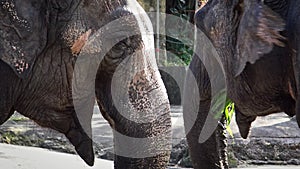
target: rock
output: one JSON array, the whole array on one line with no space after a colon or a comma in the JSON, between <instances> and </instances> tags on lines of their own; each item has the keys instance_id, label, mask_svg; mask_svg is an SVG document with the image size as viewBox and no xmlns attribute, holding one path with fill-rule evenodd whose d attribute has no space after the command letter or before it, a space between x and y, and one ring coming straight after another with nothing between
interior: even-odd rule
<instances>
[{"instance_id":1,"label":"rock","mask_svg":"<svg viewBox=\"0 0 300 169\"><path fill-rule=\"evenodd\" d=\"M173 146L172 149L170 159L170 164L173 165L177 165L184 157L184 155L188 154L188 151L186 139L181 140L178 144Z\"/></svg>"},{"instance_id":2,"label":"rock","mask_svg":"<svg viewBox=\"0 0 300 169\"><path fill-rule=\"evenodd\" d=\"M300 159L292 159L287 162L287 163L293 165L300 165Z\"/></svg>"}]
</instances>

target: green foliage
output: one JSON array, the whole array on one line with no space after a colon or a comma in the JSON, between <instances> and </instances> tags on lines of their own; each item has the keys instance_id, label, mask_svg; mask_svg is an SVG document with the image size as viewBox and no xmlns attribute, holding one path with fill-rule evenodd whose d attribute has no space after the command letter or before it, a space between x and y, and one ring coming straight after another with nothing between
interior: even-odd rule
<instances>
[{"instance_id":1,"label":"green foliage","mask_svg":"<svg viewBox=\"0 0 300 169\"><path fill-rule=\"evenodd\" d=\"M25 121L30 120L26 117L22 116L13 116L9 119L15 122Z\"/></svg>"},{"instance_id":2,"label":"green foliage","mask_svg":"<svg viewBox=\"0 0 300 169\"><path fill-rule=\"evenodd\" d=\"M226 123L225 122L226 129L230 136L233 137L233 135L232 130L231 130L229 125L230 125L232 118L233 115L235 110L234 109L234 104L231 100L227 98L226 94L226 90L222 90L216 95L212 98L212 102L213 106L211 107L212 111L213 112L217 112L214 117L217 119L219 119L224 115ZM225 104L224 104L223 100L224 101L225 99Z\"/></svg>"},{"instance_id":3,"label":"green foliage","mask_svg":"<svg viewBox=\"0 0 300 169\"><path fill-rule=\"evenodd\" d=\"M137 0L145 10L149 10L150 6L149 3L148 3L143 0Z\"/></svg>"},{"instance_id":4,"label":"green foliage","mask_svg":"<svg viewBox=\"0 0 300 169\"><path fill-rule=\"evenodd\" d=\"M9 132L0 133L0 142L7 143L7 144L11 144L27 146L35 145L36 144L42 142L42 140L38 139L31 139L31 138L21 134L19 132L7 131Z\"/></svg>"},{"instance_id":5,"label":"green foliage","mask_svg":"<svg viewBox=\"0 0 300 169\"><path fill-rule=\"evenodd\" d=\"M229 168L237 168L238 166L238 160L235 156L233 151L228 151L228 160Z\"/></svg>"},{"instance_id":6,"label":"green foliage","mask_svg":"<svg viewBox=\"0 0 300 169\"><path fill-rule=\"evenodd\" d=\"M167 39L167 43L169 43L167 51L175 55L175 57L168 57L168 63L174 65L181 65L183 62L185 66L186 65L188 65L190 63L193 53L192 45L191 44L189 45L184 44L184 42L177 40L173 38L168 37Z\"/></svg>"},{"instance_id":7,"label":"green foliage","mask_svg":"<svg viewBox=\"0 0 300 169\"><path fill-rule=\"evenodd\" d=\"M170 13L178 17L173 21L169 20L167 21L173 23L169 25L181 25L174 28L165 28L172 36L172 37L163 38L163 42L166 38L166 44L162 44L163 48L165 47L169 54L167 60L163 61L163 65L168 66L178 66L187 65L190 63L193 53L193 36L194 32L187 26L187 22L191 19L187 12L189 10L187 6L186 0L174 0L174 6L170 9L166 9L172 12ZM146 11L157 11L156 7L157 0L137 0ZM160 1L160 11L165 12L166 5L165 2ZM177 19L180 18L180 21ZM189 37L189 35L193 35Z\"/></svg>"},{"instance_id":8,"label":"green foliage","mask_svg":"<svg viewBox=\"0 0 300 169\"><path fill-rule=\"evenodd\" d=\"M185 12L189 10L184 1L178 0L177 4L178 5L170 9L172 15L173 15L177 16L176 21L168 21L175 25L181 25L179 29L181 30L178 30L178 26L176 26L176 30L172 30L172 28L169 28L165 31L169 31L172 36L173 37L167 37L166 39L167 47L167 51L175 55L177 57L174 57L170 58L168 55L168 63L172 63L175 65L179 64L183 62L186 66L190 63L193 53L193 39L190 35L195 34L189 28L188 23L190 19L188 14L189 13ZM178 18L180 18L180 21L178 21ZM178 61L178 57L180 60L182 61Z\"/></svg>"},{"instance_id":9,"label":"green foliage","mask_svg":"<svg viewBox=\"0 0 300 169\"><path fill-rule=\"evenodd\" d=\"M181 166L191 168L193 167L191 158L188 152L189 151L186 151L182 158L179 162L179 166Z\"/></svg>"},{"instance_id":10,"label":"green foliage","mask_svg":"<svg viewBox=\"0 0 300 169\"><path fill-rule=\"evenodd\" d=\"M214 116L214 118L219 119L223 116L225 108L226 108L227 99L227 95L225 94L227 94L225 89L224 89L220 91L212 97L212 103L211 112L216 113ZM224 102L225 100L225 104Z\"/></svg>"},{"instance_id":11,"label":"green foliage","mask_svg":"<svg viewBox=\"0 0 300 169\"><path fill-rule=\"evenodd\" d=\"M155 7L156 7L157 0L137 0L142 7L143 7L145 11L150 12L148 11L152 10L156 11Z\"/></svg>"},{"instance_id":12,"label":"green foliage","mask_svg":"<svg viewBox=\"0 0 300 169\"><path fill-rule=\"evenodd\" d=\"M233 137L233 133L229 126L231 122L233 114L234 114L234 104L231 100L227 99L225 106L224 112L226 123L226 127L227 131L231 137Z\"/></svg>"}]
</instances>

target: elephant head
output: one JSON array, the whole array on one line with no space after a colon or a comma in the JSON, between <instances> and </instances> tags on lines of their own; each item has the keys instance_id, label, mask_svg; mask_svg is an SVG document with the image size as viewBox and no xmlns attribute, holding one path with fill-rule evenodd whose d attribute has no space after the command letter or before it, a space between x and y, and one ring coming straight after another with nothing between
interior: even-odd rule
<instances>
[{"instance_id":1,"label":"elephant head","mask_svg":"<svg viewBox=\"0 0 300 169\"><path fill-rule=\"evenodd\" d=\"M232 63L228 64L229 70L232 75L237 76L243 71L247 63L251 63L252 64L261 57L268 53L272 50L274 45L280 46L284 46L283 39L285 38L279 33L285 29L285 22L279 14L275 12L262 1L258 0L231 0L227 1L217 0L210 0L202 9L197 12L195 18L197 26L201 31L205 32L219 52L222 60L225 57L230 58ZM276 4L281 6L286 1L272 0L282 4Z\"/></svg>"},{"instance_id":2,"label":"elephant head","mask_svg":"<svg viewBox=\"0 0 300 169\"><path fill-rule=\"evenodd\" d=\"M16 111L30 118L42 126L51 128L65 134L74 146L77 152L87 164L94 165L94 155L92 147L91 130L91 121L94 103L96 98L103 115L108 121L116 132L115 139L116 150L129 148L127 156L121 153L116 153L115 168L142 168L146 165L152 168L158 168L165 167L168 161L170 131L169 105L165 89L156 65L153 46L153 35L146 36L142 35L142 25L147 31L152 29L143 10L136 1L116 0L46 0L42 1L34 0L0 0L0 70L1 77L5 77L6 81L0 83L0 91L3 97L0 98L0 125L4 122ZM120 133L130 138L151 138L142 145L130 143L124 145L119 138ZM137 123L123 117L122 113L133 118L145 118L151 121ZM125 98L126 102L118 103L111 92L121 88L122 92L115 97ZM155 152L157 153L140 156L129 154L134 151ZM124 64L127 71L116 73ZM120 110L117 104L130 108ZM163 140L157 145L153 144L157 140ZM156 136L164 139L155 139ZM92 92L87 88L92 87ZM137 10L141 13L133 13ZM114 80L117 76L120 80Z\"/></svg>"},{"instance_id":3,"label":"elephant head","mask_svg":"<svg viewBox=\"0 0 300 169\"><path fill-rule=\"evenodd\" d=\"M200 132L205 126L206 117L209 117L209 112L212 101L212 84L209 73L206 69L209 65L205 65L206 58L213 57L213 54L203 51L207 45L201 43L205 36L209 39L218 56L223 69L225 78L228 98L235 102L236 118L240 133L243 138L247 138L252 122L259 116L263 116L275 113L284 112L290 116L297 114L298 123L300 124L298 113L300 107L297 92L299 89L299 55L296 50L299 49L298 34L300 29L298 16L300 8L296 1L272 0L208 0L205 6L198 10L195 16L195 21L197 29L197 37L195 47L196 52L190 64L191 73L187 77L187 81L191 80L192 74L196 78L198 85L200 96L200 106L196 123L187 136L188 143L191 148L191 156L194 162L194 168L227 168L226 154L223 131L218 127L206 142L203 143L198 141ZM192 89L187 88L185 96L190 98L193 93ZM189 108L184 107L184 111L188 112ZM201 54L206 56L196 56Z\"/></svg>"},{"instance_id":4,"label":"elephant head","mask_svg":"<svg viewBox=\"0 0 300 169\"><path fill-rule=\"evenodd\" d=\"M262 66L263 59L271 59L279 61L276 55L280 55L285 52L287 53L287 40L282 32L286 30L286 21L284 17L286 14L287 2L278 0L263 1L257 0L233 0L227 1L211 0L195 15L197 28L206 34L211 41L218 52L219 56L224 67L227 80L228 93L229 97L238 103L248 101L243 95L258 92L252 85L256 85L263 89L264 83L260 84L264 79L261 71L263 71ZM249 108L257 112L251 115L246 112L241 111L253 120L238 122L241 134L245 137L247 136L250 128L250 124L257 115L265 115L276 112L283 111L292 116L296 113L294 110L283 108L275 108L267 107L255 109ZM271 76L272 72L274 77L278 76L288 76L289 78L281 80L291 81L290 92L286 93L292 97L295 93L295 87L293 74L291 69L283 70L279 73L270 68L270 74L265 73L265 76ZM236 90L240 87L245 89L245 93ZM284 71L289 72L289 75L283 75ZM290 62L291 58L287 58L286 62ZM246 117L238 117L238 119L243 119ZM291 67L289 63L286 67ZM272 81L268 83L277 83ZM265 92L266 96L269 93ZM239 112L237 116L241 115ZM252 107L258 107L253 105Z\"/></svg>"}]
</instances>

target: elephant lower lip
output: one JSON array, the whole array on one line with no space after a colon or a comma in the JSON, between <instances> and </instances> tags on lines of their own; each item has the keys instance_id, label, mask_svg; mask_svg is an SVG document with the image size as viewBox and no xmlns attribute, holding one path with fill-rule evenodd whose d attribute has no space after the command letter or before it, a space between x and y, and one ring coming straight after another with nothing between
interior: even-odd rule
<instances>
[{"instance_id":1,"label":"elephant lower lip","mask_svg":"<svg viewBox=\"0 0 300 169\"><path fill-rule=\"evenodd\" d=\"M75 148L78 154L89 166L93 166L94 164L94 154L92 144L92 140L90 139L82 141L78 146L75 147Z\"/></svg>"}]
</instances>

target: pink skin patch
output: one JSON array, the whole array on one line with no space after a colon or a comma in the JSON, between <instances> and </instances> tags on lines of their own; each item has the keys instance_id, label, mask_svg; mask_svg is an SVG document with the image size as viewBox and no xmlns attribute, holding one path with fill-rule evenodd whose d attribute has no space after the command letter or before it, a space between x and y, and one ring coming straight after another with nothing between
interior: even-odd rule
<instances>
[{"instance_id":1,"label":"pink skin patch","mask_svg":"<svg viewBox=\"0 0 300 169\"><path fill-rule=\"evenodd\" d=\"M89 37L91 33L91 29L89 29L89 30L80 36L74 43L71 48L72 54L75 55L79 54L81 50L85 44Z\"/></svg>"}]
</instances>

